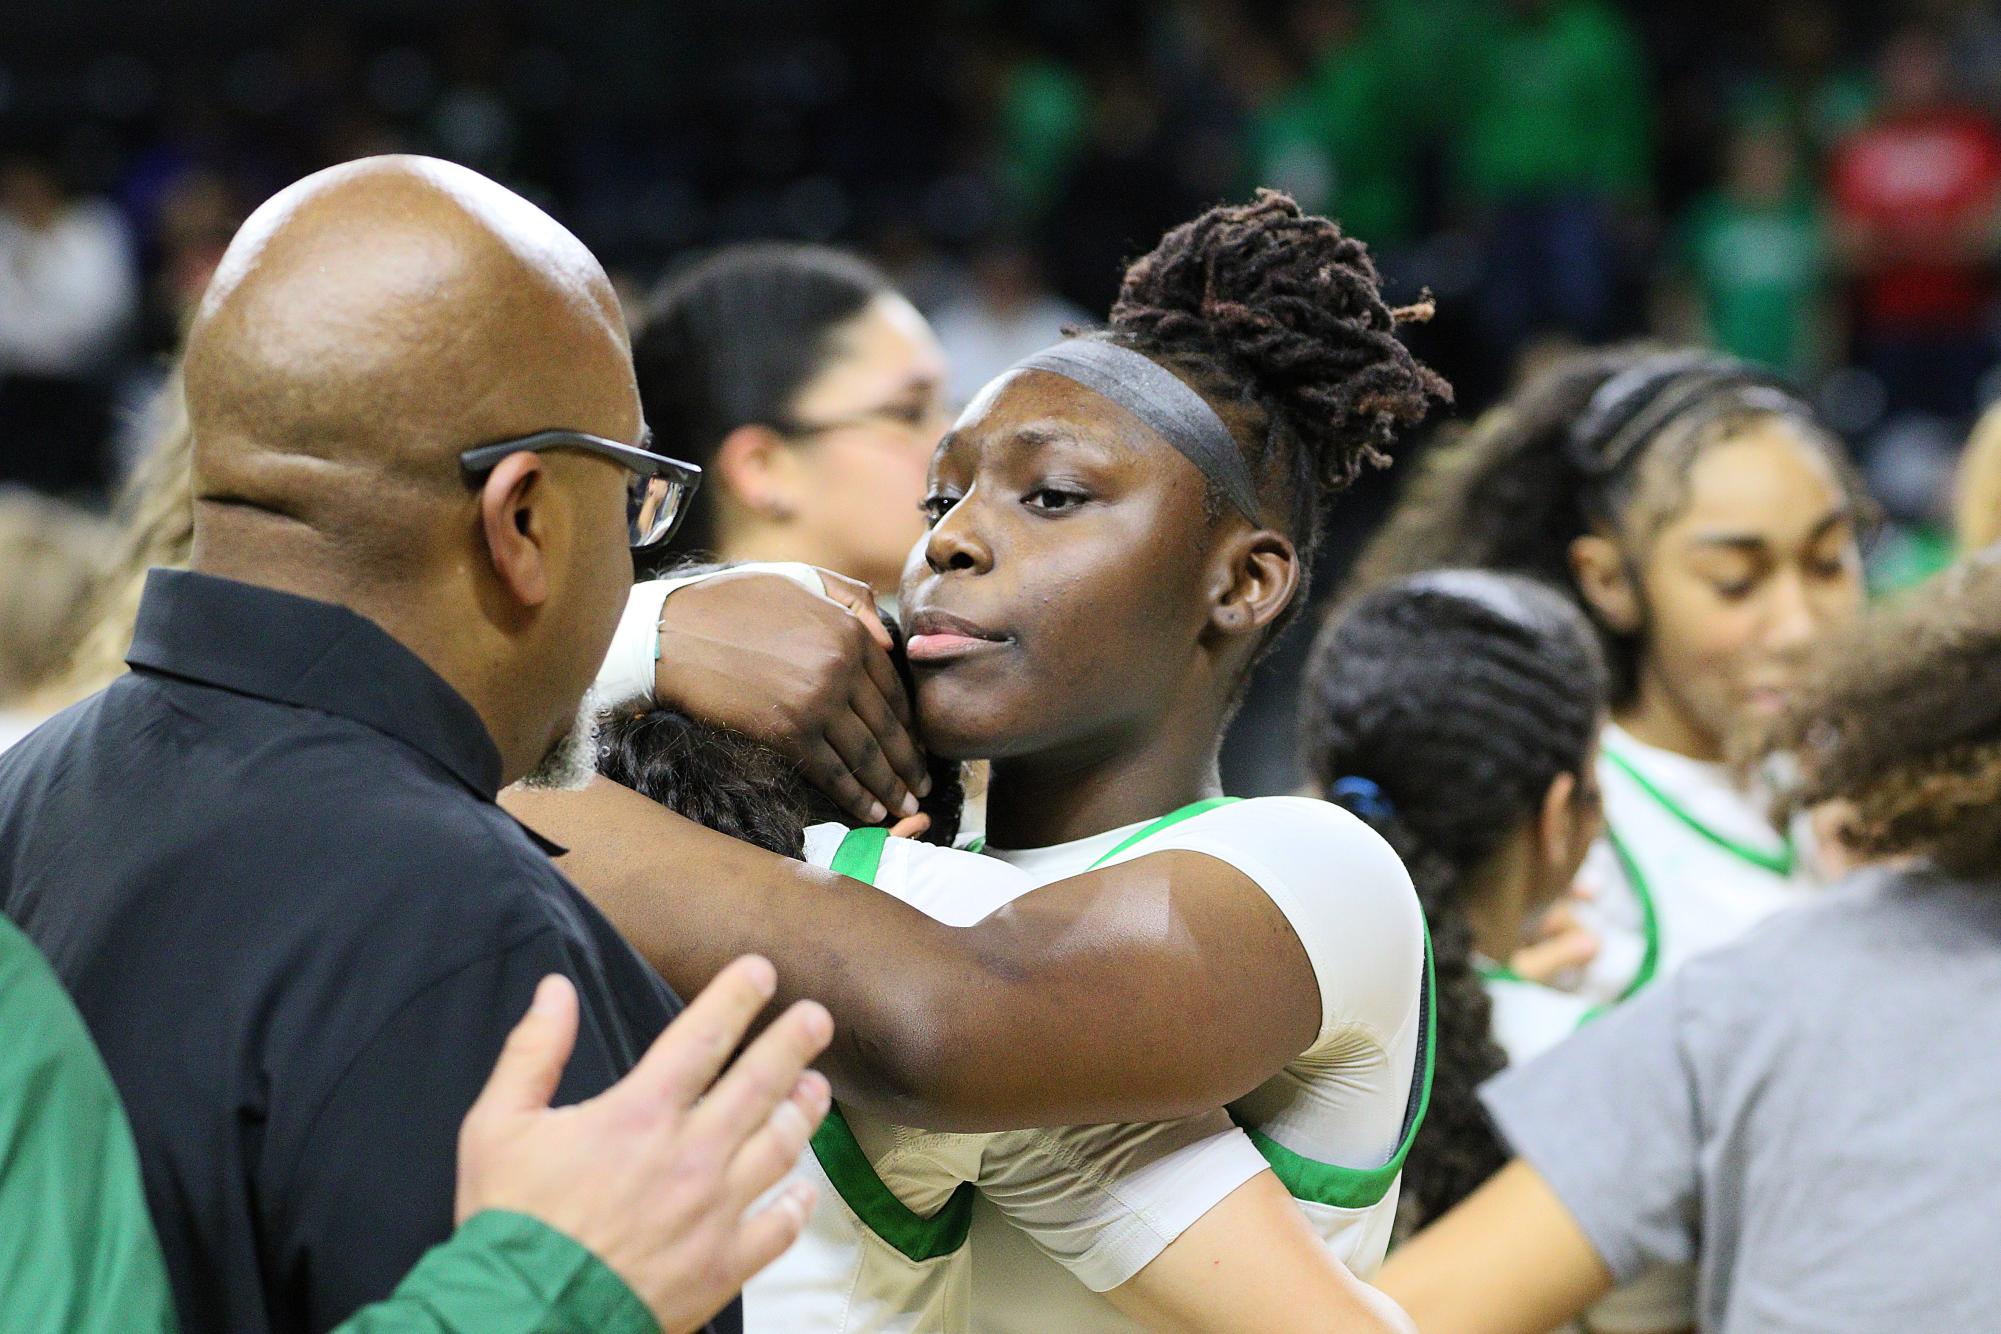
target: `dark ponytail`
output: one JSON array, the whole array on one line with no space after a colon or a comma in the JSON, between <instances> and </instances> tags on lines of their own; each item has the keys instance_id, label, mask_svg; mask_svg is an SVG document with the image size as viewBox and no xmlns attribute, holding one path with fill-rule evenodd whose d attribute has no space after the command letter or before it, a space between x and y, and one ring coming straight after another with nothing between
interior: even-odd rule
<instances>
[{"instance_id":1,"label":"dark ponytail","mask_svg":"<svg viewBox=\"0 0 2001 1334\"><path fill-rule=\"evenodd\" d=\"M886 276L861 258L828 248L786 243L758 243L724 248L669 278L649 304L634 344L634 360L643 408L659 451L708 468L728 433L746 424L764 424L782 431L797 429L791 414L796 397L833 355L837 332L879 296L894 290ZM717 540L713 487L701 491L673 546L679 552L713 552Z\"/></svg>"},{"instance_id":2,"label":"dark ponytail","mask_svg":"<svg viewBox=\"0 0 2001 1334\"><path fill-rule=\"evenodd\" d=\"M1437 1217L1497 1170L1506 1157L1474 1095L1478 1084L1506 1063L1490 1035L1490 1004L1473 964L1473 934L1462 900L1468 877L1538 812L1551 784L1562 774L1582 775L1591 761L1604 694L1604 671L1588 625L1564 597L1527 579L1476 571L1439 571L1398 581L1370 593L1323 626L1313 649L1302 698L1300 729L1304 763L1330 798L1369 822L1396 851L1413 878L1431 932L1436 974L1438 1046L1430 1110L1404 1171L1404 1209L1421 1221Z\"/></svg>"}]
</instances>

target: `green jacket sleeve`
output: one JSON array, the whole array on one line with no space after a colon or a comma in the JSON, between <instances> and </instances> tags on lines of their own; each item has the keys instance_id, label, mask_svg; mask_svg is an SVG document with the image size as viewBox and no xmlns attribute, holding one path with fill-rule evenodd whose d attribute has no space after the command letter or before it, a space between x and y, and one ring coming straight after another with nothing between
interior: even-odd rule
<instances>
[{"instance_id":1,"label":"green jacket sleeve","mask_svg":"<svg viewBox=\"0 0 2001 1334\"><path fill-rule=\"evenodd\" d=\"M40 1334L53 1329L85 1334L173 1334L176 1323L165 1267L146 1206L137 1156L117 1093L80 1017L40 953L11 923L0 917L0 1295L0 1334ZM660 1334L650 1311L617 1275L580 1244L525 1214L487 1210L468 1220L451 1239L429 1251L386 1301L370 1305L337 1328L346 1334Z\"/></svg>"},{"instance_id":2,"label":"green jacket sleeve","mask_svg":"<svg viewBox=\"0 0 2001 1334\"><path fill-rule=\"evenodd\" d=\"M0 917L0 1334L63 1330L81 1334L171 1331L176 1327L165 1267L144 1198L136 1151L115 1089L83 1022L58 980L34 946L9 921Z\"/></svg>"},{"instance_id":3,"label":"green jacket sleeve","mask_svg":"<svg viewBox=\"0 0 2001 1334\"><path fill-rule=\"evenodd\" d=\"M387 1300L368 1306L338 1327L334 1334L580 1334L660 1334L650 1311L615 1273L578 1243L527 1215L490 1209L469 1219L448 1242L436 1246L419 1261Z\"/></svg>"}]
</instances>

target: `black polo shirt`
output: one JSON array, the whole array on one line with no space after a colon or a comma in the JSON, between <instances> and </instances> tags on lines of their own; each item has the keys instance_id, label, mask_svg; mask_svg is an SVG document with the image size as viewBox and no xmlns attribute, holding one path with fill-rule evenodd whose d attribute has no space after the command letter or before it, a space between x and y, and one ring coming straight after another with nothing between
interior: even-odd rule
<instances>
[{"instance_id":1,"label":"black polo shirt","mask_svg":"<svg viewBox=\"0 0 2001 1334\"><path fill-rule=\"evenodd\" d=\"M583 1022L557 1101L587 1098L621 1077L679 1007L672 993L549 861L549 848L494 804L502 761L477 712L418 658L369 620L336 606L194 572L151 573L125 678L49 723L0 758L0 906L44 951L81 1009L126 1102L185 1331L321 1331L389 1292L424 1251L453 1230L456 1131L541 975L562 971L578 985Z\"/></svg>"}]
</instances>

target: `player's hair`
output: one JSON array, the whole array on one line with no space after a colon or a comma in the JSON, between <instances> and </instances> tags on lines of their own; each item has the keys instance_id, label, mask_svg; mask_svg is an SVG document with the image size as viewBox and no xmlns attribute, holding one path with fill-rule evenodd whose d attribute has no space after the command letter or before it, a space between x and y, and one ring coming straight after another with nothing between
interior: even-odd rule
<instances>
[{"instance_id":1,"label":"player's hair","mask_svg":"<svg viewBox=\"0 0 2001 1334\"><path fill-rule=\"evenodd\" d=\"M1398 433L1423 419L1433 402L1451 398L1448 383L1416 360L1395 332L1400 323L1428 318L1430 305L1391 309L1366 246L1328 219L1307 214L1286 194L1262 189L1250 204L1214 207L1166 234L1154 249L1129 265L1107 329L1094 335L1142 353L1180 374L1218 411L1242 450L1270 521L1292 538L1301 556L1302 584L1270 638L1307 602L1306 575L1319 542L1321 511L1367 467L1383 467ZM1216 516L1225 502L1211 489L1208 508Z\"/></svg>"},{"instance_id":2,"label":"player's hair","mask_svg":"<svg viewBox=\"0 0 2001 1334\"><path fill-rule=\"evenodd\" d=\"M599 722L597 772L636 791L697 824L796 860L804 856L804 829L818 819L840 819L839 812L821 807L811 786L800 781L795 767L775 752L732 730L694 720L676 711L641 702L607 712Z\"/></svg>"},{"instance_id":3,"label":"player's hair","mask_svg":"<svg viewBox=\"0 0 2001 1334\"><path fill-rule=\"evenodd\" d=\"M1618 631L1600 620L1577 592L1568 554L1575 538L1599 531L1622 535L1638 560L1655 532L1685 504L1687 472L1703 450L1776 415L1795 424L1802 439L1826 454L1860 519L1874 513L1840 443L1796 393L1764 370L1708 353L1633 346L1567 357L1476 419L1462 437L1432 456L1358 562L1347 591L1350 596L1414 571L1447 567L1477 567L1524 574L1569 592L1593 619L1611 675L1614 702L1626 702L1635 686L1646 631Z\"/></svg>"},{"instance_id":4,"label":"player's hair","mask_svg":"<svg viewBox=\"0 0 2001 1334\"><path fill-rule=\"evenodd\" d=\"M1566 773L1587 784L1603 702L1604 668L1590 629L1573 605L1550 588L1523 578L1467 569L1413 575L1379 588L1330 617L1315 640L1302 694L1300 732L1303 761L1329 797L1364 819L1388 841L1412 875L1432 935L1438 1042L1431 1107L1404 1171L1405 1218L1434 1219L1489 1177L1507 1159L1474 1095L1477 1085L1506 1062L1490 1035L1491 1006L1471 959L1473 936L1463 897L1470 875L1539 812L1552 783Z\"/></svg>"},{"instance_id":5,"label":"player's hair","mask_svg":"<svg viewBox=\"0 0 2001 1334\"><path fill-rule=\"evenodd\" d=\"M839 332L877 297L895 290L886 276L862 258L834 249L801 244L766 242L725 247L668 278L647 307L632 351L643 408L659 451L707 467L730 432L744 425L762 424L783 432L797 429L792 412L799 393L837 355ZM714 496L699 494L674 543L676 551L713 551L716 541Z\"/></svg>"},{"instance_id":6,"label":"player's hair","mask_svg":"<svg viewBox=\"0 0 2001 1334\"><path fill-rule=\"evenodd\" d=\"M850 817L802 776L791 762L762 744L739 733L642 700L612 708L600 714L596 768L601 775L637 791L700 825L795 859L804 857L804 829L821 822L849 823ZM934 758L929 765L931 792L920 799L920 811L931 819L922 841L949 846L957 836L964 799L963 776L959 764ZM885 617L892 640L892 660L908 692L912 686L900 625ZM687 576L728 568L714 563L682 562L670 567L670 575Z\"/></svg>"},{"instance_id":7,"label":"player's hair","mask_svg":"<svg viewBox=\"0 0 2001 1334\"><path fill-rule=\"evenodd\" d=\"M1781 814L1835 800L1850 806L1841 840L1864 858L1920 856L1955 874L1987 880L2001 874L2001 552L1990 547L1822 644L1790 707L1764 734L1746 741L1747 754L1783 756L1771 777L1784 794Z\"/></svg>"}]
</instances>

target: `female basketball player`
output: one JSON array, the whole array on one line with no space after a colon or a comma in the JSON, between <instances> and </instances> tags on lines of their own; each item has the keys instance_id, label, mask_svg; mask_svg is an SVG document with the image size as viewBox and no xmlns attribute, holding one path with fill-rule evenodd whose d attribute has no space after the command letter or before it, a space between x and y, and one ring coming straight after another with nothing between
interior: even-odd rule
<instances>
[{"instance_id":1,"label":"female basketball player","mask_svg":"<svg viewBox=\"0 0 2001 1334\"><path fill-rule=\"evenodd\" d=\"M969 407L932 462L929 533L905 570L902 607L925 739L936 754L994 762L987 821L990 859L1010 862L1036 885L970 927L948 928L881 896L778 873L750 850L701 837L627 792L522 797L516 809L578 848L565 863L672 981L712 971L731 938L754 938L802 990L826 1000L847 1037L828 1069L851 1108L954 1130L1212 1116L1234 1102L1279 1176L1345 1218L1358 1257L1381 1256L1388 1200L1421 1099L1423 928L1406 876L1382 842L1338 808L1296 798L1217 804L1216 747L1252 661L1299 603L1324 504L1445 389L1399 343L1363 247L1276 195L1248 207L1211 210L1133 266L1106 334L1062 344L998 380ZM1156 1235L1083 1260L1112 1287L1172 1238Z\"/></svg>"}]
</instances>

